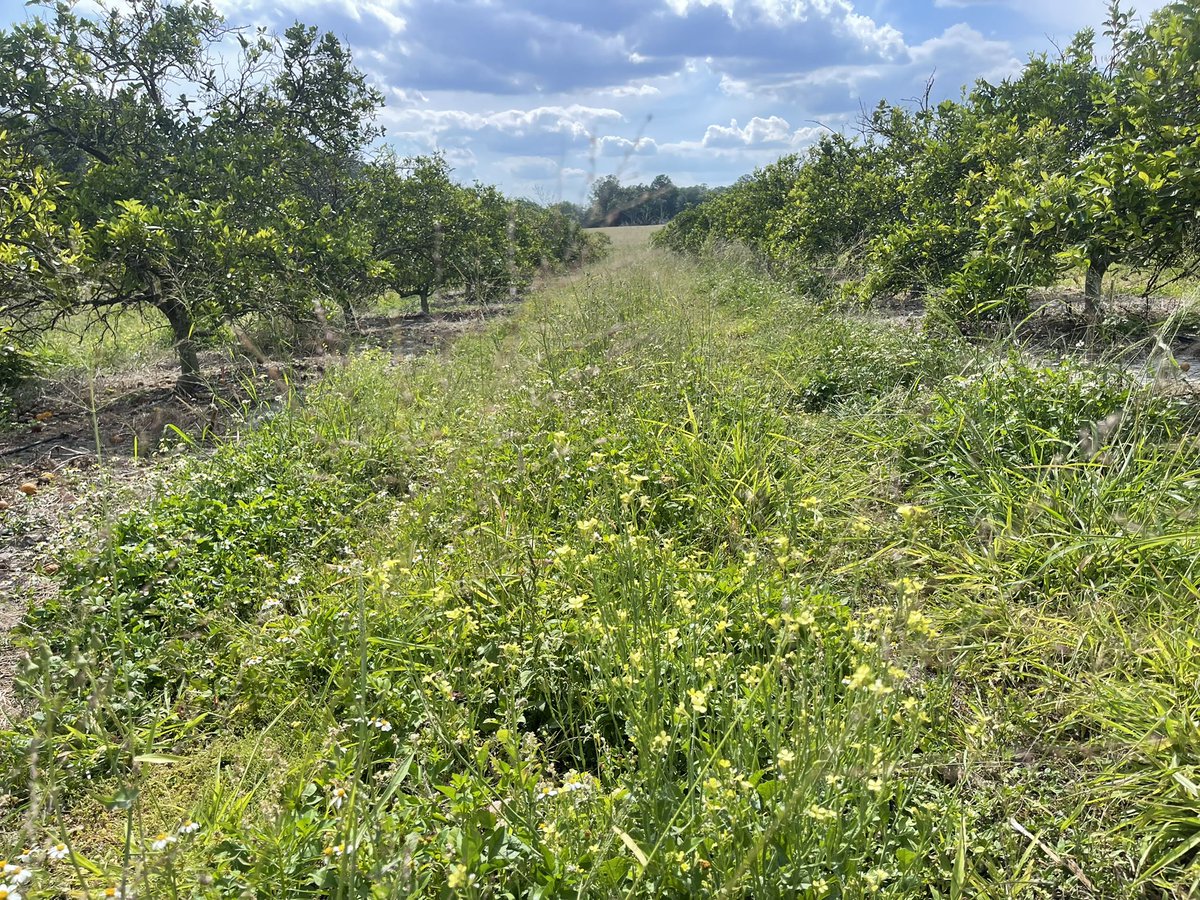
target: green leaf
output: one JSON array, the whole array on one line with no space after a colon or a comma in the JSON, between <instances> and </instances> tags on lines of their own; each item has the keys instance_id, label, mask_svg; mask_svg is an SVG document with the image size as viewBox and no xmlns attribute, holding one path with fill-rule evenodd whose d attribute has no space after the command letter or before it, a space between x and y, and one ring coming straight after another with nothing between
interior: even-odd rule
<instances>
[{"instance_id":1,"label":"green leaf","mask_svg":"<svg viewBox=\"0 0 1200 900\"><path fill-rule=\"evenodd\" d=\"M123 787L115 794L103 800L103 805L110 810L128 810L132 808L136 802L139 795L138 789L132 787Z\"/></svg>"},{"instance_id":2,"label":"green leaf","mask_svg":"<svg viewBox=\"0 0 1200 900\"><path fill-rule=\"evenodd\" d=\"M614 824L612 830L621 840L637 860L643 868L648 864L649 859L645 853L631 836Z\"/></svg>"},{"instance_id":3,"label":"green leaf","mask_svg":"<svg viewBox=\"0 0 1200 900\"><path fill-rule=\"evenodd\" d=\"M966 879L966 849L968 841L965 818L960 818L958 825L958 837L954 862L951 879L951 900L961 900L965 897Z\"/></svg>"},{"instance_id":4,"label":"green leaf","mask_svg":"<svg viewBox=\"0 0 1200 900\"><path fill-rule=\"evenodd\" d=\"M185 757L166 754L150 753L135 756L133 762L143 764L171 764L185 761Z\"/></svg>"}]
</instances>

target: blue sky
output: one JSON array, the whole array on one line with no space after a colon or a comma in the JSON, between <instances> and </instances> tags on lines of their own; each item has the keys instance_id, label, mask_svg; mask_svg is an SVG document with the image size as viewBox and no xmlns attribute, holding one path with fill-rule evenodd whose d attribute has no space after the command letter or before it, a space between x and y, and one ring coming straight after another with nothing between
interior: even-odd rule
<instances>
[{"instance_id":1,"label":"blue sky","mask_svg":"<svg viewBox=\"0 0 1200 900\"><path fill-rule=\"evenodd\" d=\"M812 141L822 128L851 128L862 105L917 96L932 74L937 97L958 96L962 85L980 77L996 80L1017 70L1029 53L1066 43L1080 27L1100 25L1107 0L505 0L213 0L232 24L262 24L279 31L297 19L333 31L352 45L357 62L385 93L387 139L405 154L443 150L461 179L494 182L512 194L583 202L593 179L615 173L625 181L648 180L662 171L680 184L721 184ZM23 0L0 0L0 23L25 17Z\"/></svg>"}]
</instances>

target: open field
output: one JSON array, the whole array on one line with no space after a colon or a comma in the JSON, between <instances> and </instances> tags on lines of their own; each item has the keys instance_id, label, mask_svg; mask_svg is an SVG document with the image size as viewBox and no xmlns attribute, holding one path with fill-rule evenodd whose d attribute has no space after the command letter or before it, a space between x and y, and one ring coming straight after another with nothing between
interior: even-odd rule
<instances>
[{"instance_id":1,"label":"open field","mask_svg":"<svg viewBox=\"0 0 1200 900\"><path fill-rule=\"evenodd\" d=\"M33 660L20 676L25 715L3 733L5 843L31 872L25 897L98 896L106 887L142 897L576 896L905 897L1184 897L1196 888L1199 833L1196 709L1198 411L1188 393L1168 396L1122 370L1024 359L1007 344L981 346L871 318L827 313L731 260L692 262L649 249L635 239L602 265L542 287L515 314L424 358L365 351L274 406L211 455L178 457L87 497L33 564L46 581L17 638ZM0 514L16 530L27 514L19 504Z\"/></svg>"},{"instance_id":2,"label":"open field","mask_svg":"<svg viewBox=\"0 0 1200 900\"><path fill-rule=\"evenodd\" d=\"M660 230L664 226L658 225L602 227L587 229L588 231L605 235L611 240L614 248L619 250L643 248L647 246L651 235Z\"/></svg>"}]
</instances>

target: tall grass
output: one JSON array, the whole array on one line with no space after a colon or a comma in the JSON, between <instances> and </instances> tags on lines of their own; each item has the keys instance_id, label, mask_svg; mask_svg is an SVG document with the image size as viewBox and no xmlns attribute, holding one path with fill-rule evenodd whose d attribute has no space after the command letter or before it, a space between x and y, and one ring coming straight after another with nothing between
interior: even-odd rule
<instances>
[{"instance_id":1,"label":"tall grass","mask_svg":"<svg viewBox=\"0 0 1200 900\"><path fill-rule=\"evenodd\" d=\"M1074 363L1046 366L863 318L838 318L729 261L697 266L641 250L538 293L512 321L416 363L366 353L215 454L169 472L153 502L110 519L72 550L58 598L28 614L30 719L4 737L5 824L31 851L26 897L119 890L141 896L282 897L450 896L995 897L1188 896L1200 834L1195 765L1195 502L1200 470L1192 410L1114 373Z\"/></svg>"}]
</instances>

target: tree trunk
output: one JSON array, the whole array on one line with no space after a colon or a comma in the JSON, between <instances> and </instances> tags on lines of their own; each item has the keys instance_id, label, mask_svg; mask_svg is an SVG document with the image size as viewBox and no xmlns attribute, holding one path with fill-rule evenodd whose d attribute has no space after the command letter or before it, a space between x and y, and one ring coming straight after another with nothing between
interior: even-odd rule
<instances>
[{"instance_id":1,"label":"tree trunk","mask_svg":"<svg viewBox=\"0 0 1200 900\"><path fill-rule=\"evenodd\" d=\"M352 298L348 293L338 292L334 299L337 304L343 313L345 321L349 326L358 327L358 319ZM328 323L321 316L321 323L328 331Z\"/></svg>"},{"instance_id":2,"label":"tree trunk","mask_svg":"<svg viewBox=\"0 0 1200 900\"><path fill-rule=\"evenodd\" d=\"M430 311L429 292L426 291L419 294L421 309L421 314L424 316L430 316Z\"/></svg>"},{"instance_id":3,"label":"tree trunk","mask_svg":"<svg viewBox=\"0 0 1200 900\"><path fill-rule=\"evenodd\" d=\"M1092 259L1089 264L1085 278L1085 315L1090 323L1095 323L1099 321L1102 315L1102 285L1104 276L1109 265L1107 261Z\"/></svg>"},{"instance_id":4,"label":"tree trunk","mask_svg":"<svg viewBox=\"0 0 1200 900\"><path fill-rule=\"evenodd\" d=\"M167 319L172 331L174 343L180 366L180 375L176 385L176 391L182 394L189 395L197 393L204 383L201 377L197 346L194 337L194 322L190 313L185 304L175 298L162 298L157 305Z\"/></svg>"}]
</instances>

